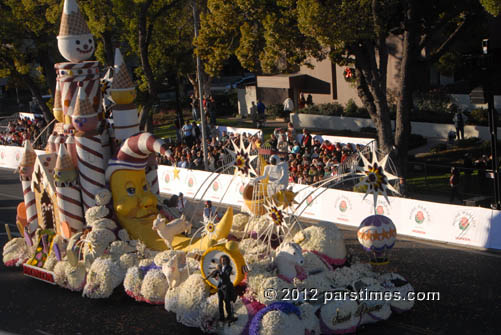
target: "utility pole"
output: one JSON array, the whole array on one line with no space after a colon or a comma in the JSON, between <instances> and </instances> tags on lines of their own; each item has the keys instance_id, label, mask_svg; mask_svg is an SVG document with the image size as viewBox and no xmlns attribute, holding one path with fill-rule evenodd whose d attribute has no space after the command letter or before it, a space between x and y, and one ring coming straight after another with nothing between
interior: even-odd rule
<instances>
[{"instance_id":1,"label":"utility pole","mask_svg":"<svg viewBox=\"0 0 501 335\"><path fill-rule=\"evenodd\" d=\"M494 107L494 90L491 72L493 71L492 66L492 57L489 53L489 43L488 39L483 39L482 44L481 69L483 70L482 81L485 100L487 101L488 109L488 116L489 130L491 137L491 146L492 164L491 168L493 172L494 182L494 188L495 202L491 207L495 209L501 209L501 201L499 191L500 191L499 182L499 167L497 149L497 112Z\"/></svg>"},{"instance_id":2,"label":"utility pole","mask_svg":"<svg viewBox=\"0 0 501 335\"><path fill-rule=\"evenodd\" d=\"M198 82L199 100L199 104L201 121L202 133L202 144L203 154L204 170L208 171L207 139L206 141L207 136L206 131L206 123L205 112L203 106L203 96L202 83L201 62L198 53L196 57L197 75ZM193 0L192 3L193 8L194 24L194 28L195 38L199 37L198 36L199 17L196 0Z\"/></svg>"}]
</instances>

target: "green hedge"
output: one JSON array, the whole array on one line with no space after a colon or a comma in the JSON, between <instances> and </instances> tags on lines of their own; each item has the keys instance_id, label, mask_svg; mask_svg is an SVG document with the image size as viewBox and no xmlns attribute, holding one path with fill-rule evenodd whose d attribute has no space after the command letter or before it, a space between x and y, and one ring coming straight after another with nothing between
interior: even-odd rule
<instances>
[{"instance_id":1,"label":"green hedge","mask_svg":"<svg viewBox=\"0 0 501 335\"><path fill-rule=\"evenodd\" d=\"M444 123L450 124L453 123L452 119L457 106L448 104L448 108L444 107L449 100L445 98L439 98L440 95L432 94L427 96L420 96L417 103L415 104L416 108L412 112L410 116L412 121L419 122ZM344 107L340 104L336 102L332 103L315 105L301 109L298 113L305 114L335 116L342 116L364 118L369 119L369 114L366 108L362 107L358 107L354 101L350 98ZM487 110L483 109L476 109L472 111L463 111L467 118L466 124L488 126L487 115ZM395 121L395 106L390 107L390 118ZM425 99L437 98L438 101L432 103ZM498 126L501 126L501 120L498 120ZM436 108L434 111L432 108Z\"/></svg>"}]
</instances>

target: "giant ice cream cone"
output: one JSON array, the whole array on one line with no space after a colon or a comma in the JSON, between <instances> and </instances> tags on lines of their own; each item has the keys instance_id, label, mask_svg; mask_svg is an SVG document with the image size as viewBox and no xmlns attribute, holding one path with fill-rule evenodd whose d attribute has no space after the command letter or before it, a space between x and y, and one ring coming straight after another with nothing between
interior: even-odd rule
<instances>
[{"instance_id":1,"label":"giant ice cream cone","mask_svg":"<svg viewBox=\"0 0 501 335\"><path fill-rule=\"evenodd\" d=\"M115 56L115 61L114 74L110 92L111 98L116 104L113 108L113 126L116 139L122 141L138 133L139 131L139 120L137 108L133 103L135 96L135 90L134 85L130 77L124 61L119 49L116 49Z\"/></svg>"},{"instance_id":2,"label":"giant ice cream cone","mask_svg":"<svg viewBox=\"0 0 501 335\"><path fill-rule=\"evenodd\" d=\"M73 113L71 116L73 125L76 130L86 132L94 131L98 128L99 120L98 114L94 106L87 96L84 89L81 86L78 91L78 96Z\"/></svg>"},{"instance_id":3,"label":"giant ice cream cone","mask_svg":"<svg viewBox=\"0 0 501 335\"><path fill-rule=\"evenodd\" d=\"M119 105L124 105L131 104L134 100L136 96L135 91L135 87L128 72L127 68L122 55L118 47L115 51L115 57L114 72L113 79L110 92L112 100Z\"/></svg>"}]
</instances>

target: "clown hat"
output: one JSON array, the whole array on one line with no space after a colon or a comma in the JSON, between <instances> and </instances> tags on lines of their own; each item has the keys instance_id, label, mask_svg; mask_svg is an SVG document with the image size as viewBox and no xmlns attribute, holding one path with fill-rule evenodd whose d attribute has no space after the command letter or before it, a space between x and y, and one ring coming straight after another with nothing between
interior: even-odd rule
<instances>
[{"instance_id":1,"label":"clown hat","mask_svg":"<svg viewBox=\"0 0 501 335\"><path fill-rule=\"evenodd\" d=\"M121 53L119 49L116 47L115 54L114 74L111 89L129 89L134 88L134 85L129 74Z\"/></svg>"},{"instance_id":2,"label":"clown hat","mask_svg":"<svg viewBox=\"0 0 501 335\"><path fill-rule=\"evenodd\" d=\"M20 167L32 167L35 165L35 161L37 156L29 140L25 140L24 145L24 150L23 155L20 162Z\"/></svg>"},{"instance_id":3,"label":"clown hat","mask_svg":"<svg viewBox=\"0 0 501 335\"><path fill-rule=\"evenodd\" d=\"M74 117L92 117L97 115L97 113L92 104L87 97L85 93L85 91L83 87L79 87L78 94L73 112L71 116Z\"/></svg>"},{"instance_id":4,"label":"clown hat","mask_svg":"<svg viewBox=\"0 0 501 335\"><path fill-rule=\"evenodd\" d=\"M77 4L76 0L65 0L64 5L61 21L60 29L59 34L60 37L72 35L81 35L90 34L90 31L84 18Z\"/></svg>"},{"instance_id":5,"label":"clown hat","mask_svg":"<svg viewBox=\"0 0 501 335\"><path fill-rule=\"evenodd\" d=\"M109 161L108 167L105 174L107 182L109 180L114 171L125 169L134 170L143 170L148 164L148 159L153 152L165 156L170 157L171 153L164 142L156 138L152 133L144 132L130 137L124 141L115 157Z\"/></svg>"},{"instance_id":6,"label":"clown hat","mask_svg":"<svg viewBox=\"0 0 501 335\"><path fill-rule=\"evenodd\" d=\"M74 170L74 166L73 166L71 158L67 152L64 144L59 145L59 150L54 170L57 171L63 171Z\"/></svg>"}]
</instances>

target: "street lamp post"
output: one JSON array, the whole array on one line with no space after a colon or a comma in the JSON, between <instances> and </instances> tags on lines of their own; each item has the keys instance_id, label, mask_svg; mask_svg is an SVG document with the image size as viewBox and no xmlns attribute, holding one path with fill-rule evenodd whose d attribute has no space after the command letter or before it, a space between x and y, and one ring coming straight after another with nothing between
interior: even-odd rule
<instances>
[{"instance_id":1,"label":"street lamp post","mask_svg":"<svg viewBox=\"0 0 501 335\"><path fill-rule=\"evenodd\" d=\"M207 172L208 168L207 142L205 111L203 107L203 96L202 83L201 62L198 53L196 56L197 76L198 81L199 101L200 115L201 119L202 135L202 144L203 156L204 168ZM196 0L192 1L193 6L194 26L195 40L198 36L198 26L199 16L198 14Z\"/></svg>"}]
</instances>

